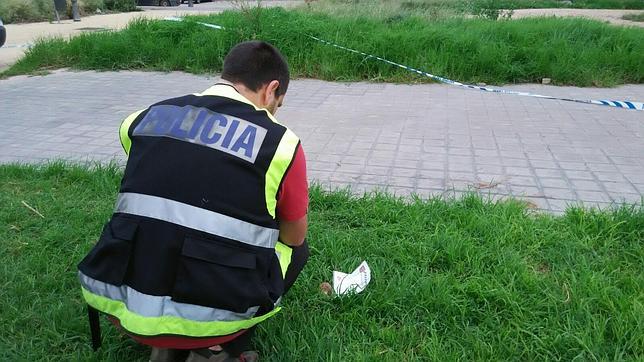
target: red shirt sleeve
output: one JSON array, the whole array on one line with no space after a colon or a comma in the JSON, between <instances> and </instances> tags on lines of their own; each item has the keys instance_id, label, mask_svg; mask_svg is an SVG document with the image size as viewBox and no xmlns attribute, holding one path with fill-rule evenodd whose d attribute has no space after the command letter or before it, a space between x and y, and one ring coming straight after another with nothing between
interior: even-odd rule
<instances>
[{"instance_id":1,"label":"red shirt sleeve","mask_svg":"<svg viewBox=\"0 0 644 362\"><path fill-rule=\"evenodd\" d=\"M277 207L277 216L279 220L288 221L295 221L300 219L306 215L308 211L309 196L308 191L308 184L306 172L306 162L304 152L300 144L298 145L292 165L285 176L278 194Z\"/></svg>"}]
</instances>

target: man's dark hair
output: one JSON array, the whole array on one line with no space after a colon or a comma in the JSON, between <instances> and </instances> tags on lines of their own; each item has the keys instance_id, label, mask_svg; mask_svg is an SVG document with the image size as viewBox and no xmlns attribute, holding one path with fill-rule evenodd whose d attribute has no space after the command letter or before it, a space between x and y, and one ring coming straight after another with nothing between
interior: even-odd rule
<instances>
[{"instance_id":1,"label":"man's dark hair","mask_svg":"<svg viewBox=\"0 0 644 362\"><path fill-rule=\"evenodd\" d=\"M279 86L276 92L278 96L285 94L287 90L289 82L289 74L288 65L282 54L273 46L267 42L259 41L249 41L238 44L232 48L225 58L223 66L222 78L231 82L242 84L253 91L257 91L262 86L273 80L279 80Z\"/></svg>"}]
</instances>

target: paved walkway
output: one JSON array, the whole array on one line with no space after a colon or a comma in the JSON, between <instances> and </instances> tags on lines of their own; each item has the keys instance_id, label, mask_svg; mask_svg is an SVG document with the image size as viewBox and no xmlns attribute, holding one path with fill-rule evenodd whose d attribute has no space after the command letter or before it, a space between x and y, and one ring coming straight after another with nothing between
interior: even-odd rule
<instances>
[{"instance_id":1,"label":"paved walkway","mask_svg":"<svg viewBox=\"0 0 644 362\"><path fill-rule=\"evenodd\" d=\"M638 202L644 193L644 113L613 108L478 92L441 85L405 85L354 83L335 83L313 80L292 81L285 105L276 116L301 136L307 154L310 178L334 187L349 185L357 192L385 187L401 196L416 193L423 196L478 189L497 198L511 195L528 199L541 209L559 211L567 204L582 201L587 205L606 206L613 202ZM215 78L178 73L114 72L74 72L59 71L44 77L16 77L0 81L0 162L35 162L58 158L77 160L124 160L116 132L121 119L130 113L162 99L203 90L215 82ZM644 99L644 85L633 85L610 89L587 89L533 85L523 85L509 88L582 98Z\"/></svg>"}]
</instances>

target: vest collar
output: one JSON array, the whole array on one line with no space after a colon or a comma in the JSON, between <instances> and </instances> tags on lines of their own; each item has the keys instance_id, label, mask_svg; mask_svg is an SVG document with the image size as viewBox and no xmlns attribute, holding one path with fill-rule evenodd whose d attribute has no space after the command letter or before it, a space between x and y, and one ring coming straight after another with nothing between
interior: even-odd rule
<instances>
[{"instance_id":1,"label":"vest collar","mask_svg":"<svg viewBox=\"0 0 644 362\"><path fill-rule=\"evenodd\" d=\"M221 80L213 86L200 93L195 94L201 96L218 96L228 98L244 103L248 104L254 107L258 111L264 111L273 122L279 123L267 109L263 108L259 108L235 89L232 83L225 80Z\"/></svg>"}]
</instances>

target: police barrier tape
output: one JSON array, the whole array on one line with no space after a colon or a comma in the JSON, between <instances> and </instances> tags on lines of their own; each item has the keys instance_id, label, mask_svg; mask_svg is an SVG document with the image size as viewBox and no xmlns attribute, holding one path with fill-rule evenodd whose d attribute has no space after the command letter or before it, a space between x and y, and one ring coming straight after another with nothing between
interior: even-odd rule
<instances>
[{"instance_id":1,"label":"police barrier tape","mask_svg":"<svg viewBox=\"0 0 644 362\"><path fill-rule=\"evenodd\" d=\"M455 81L439 76L411 67L391 61L387 59L343 46L311 35L305 35L309 38L330 46L380 61L432 79L439 82L468 89L473 89L488 92L513 95L545 99L557 100L571 102L600 105L635 110L644 110L644 102L605 100L584 100L550 96L518 91L467 84ZM223 26L201 22L195 23L214 29L225 30ZM164 20L175 21L185 21L180 17L168 17Z\"/></svg>"}]
</instances>

